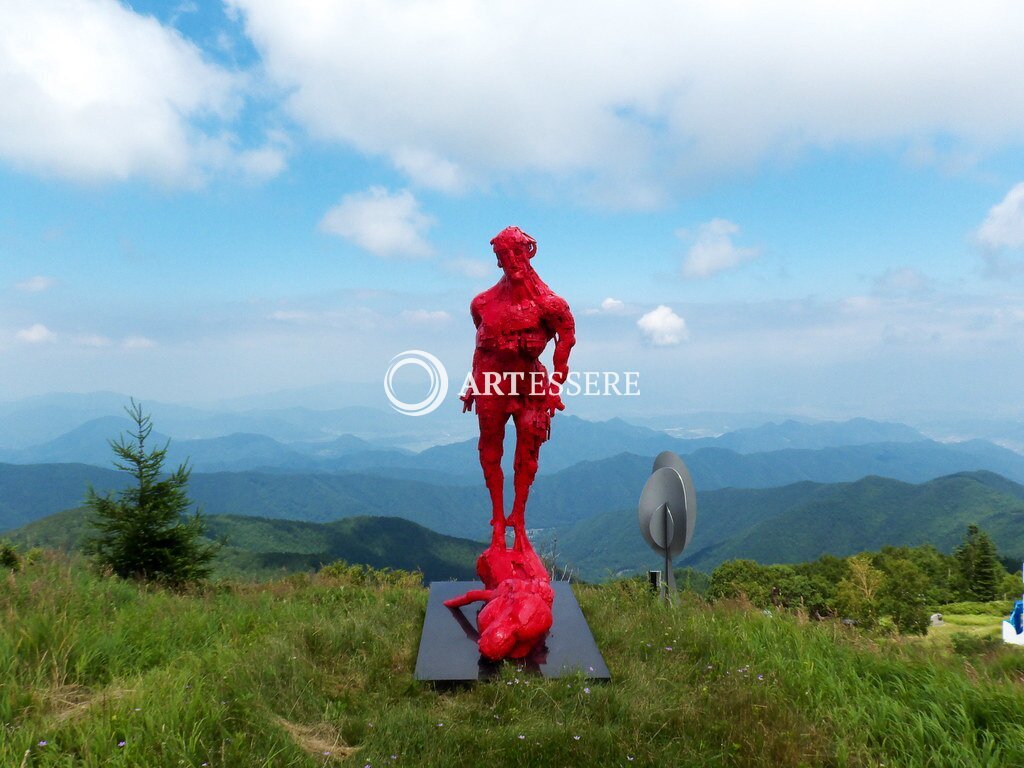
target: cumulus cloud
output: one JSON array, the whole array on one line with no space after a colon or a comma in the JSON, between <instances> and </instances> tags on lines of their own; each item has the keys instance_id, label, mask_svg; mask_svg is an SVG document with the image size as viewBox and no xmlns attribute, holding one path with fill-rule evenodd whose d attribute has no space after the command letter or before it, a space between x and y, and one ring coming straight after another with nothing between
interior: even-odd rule
<instances>
[{"instance_id":1,"label":"cumulus cloud","mask_svg":"<svg viewBox=\"0 0 1024 768\"><path fill-rule=\"evenodd\" d=\"M427 4L390 0L227 0L243 22L273 82L289 91L287 111L314 135L388 159L417 183L446 175L421 170L449 162L459 176L488 184L541 172L551 178L596 182L593 187L642 200L659 178L697 179L803 150L848 144L882 146L900 151L934 136L985 149L1020 140L1024 132L1024 79L1005 76L1021 68L1019 30L1024 23L1024 6L1012 0L987 0L937 12L923 0L811 3L788 0L769 4L676 2L553 4L539 0L458 0ZM957 77L935 76L953 70Z\"/></svg>"},{"instance_id":2,"label":"cumulus cloud","mask_svg":"<svg viewBox=\"0 0 1024 768\"><path fill-rule=\"evenodd\" d=\"M402 171L417 185L444 192L455 193L463 191L467 185L467 180L458 166L453 162L429 151L400 148L393 153L392 160L395 166Z\"/></svg>"},{"instance_id":3,"label":"cumulus cloud","mask_svg":"<svg viewBox=\"0 0 1024 768\"><path fill-rule=\"evenodd\" d=\"M921 293L931 288L931 280L917 269L907 267L890 269L872 279L872 288L874 293L882 295L892 295Z\"/></svg>"},{"instance_id":4,"label":"cumulus cloud","mask_svg":"<svg viewBox=\"0 0 1024 768\"><path fill-rule=\"evenodd\" d=\"M407 257L414 258L430 256L432 250L425 238L426 231L434 224L434 218L421 213L418 202L408 189L392 193L380 186L375 186L363 192L353 193L344 196L339 204L330 209L320 221L320 230L350 240L363 249L382 257Z\"/></svg>"},{"instance_id":5,"label":"cumulus cloud","mask_svg":"<svg viewBox=\"0 0 1024 768\"><path fill-rule=\"evenodd\" d=\"M977 239L984 246L991 249L1014 248L1024 247L1024 181L1011 188L1002 201L991 208L977 232Z\"/></svg>"},{"instance_id":6,"label":"cumulus cloud","mask_svg":"<svg viewBox=\"0 0 1024 768\"><path fill-rule=\"evenodd\" d=\"M36 293L45 291L52 287L56 282L54 278L47 276L37 275L15 284L15 288L20 291L31 293Z\"/></svg>"},{"instance_id":7,"label":"cumulus cloud","mask_svg":"<svg viewBox=\"0 0 1024 768\"><path fill-rule=\"evenodd\" d=\"M131 350L136 350L149 349L158 345L154 340L143 336L134 335L126 338L121 342L122 349Z\"/></svg>"},{"instance_id":8,"label":"cumulus cloud","mask_svg":"<svg viewBox=\"0 0 1024 768\"><path fill-rule=\"evenodd\" d=\"M104 181L143 176L171 184L196 184L212 168L267 175L280 170L280 148L245 149L223 128L240 106L244 78L205 60L199 49L175 31L149 16L139 15L115 0L7 0L0 8L0 158L18 167L78 180Z\"/></svg>"},{"instance_id":9,"label":"cumulus cloud","mask_svg":"<svg viewBox=\"0 0 1024 768\"><path fill-rule=\"evenodd\" d=\"M593 315L623 315L635 312L636 310L620 300L610 297L603 299L598 307L584 309L584 314Z\"/></svg>"},{"instance_id":10,"label":"cumulus cloud","mask_svg":"<svg viewBox=\"0 0 1024 768\"><path fill-rule=\"evenodd\" d=\"M689 333L684 319L676 314L671 308L665 305L660 305L638 319L637 326L652 345L661 347L678 345L689 338Z\"/></svg>"},{"instance_id":11,"label":"cumulus cloud","mask_svg":"<svg viewBox=\"0 0 1024 768\"><path fill-rule=\"evenodd\" d=\"M420 310L405 310L400 313L400 318L405 321L421 325L428 325L433 326L444 325L451 321L452 317L448 312L441 310L429 311L431 310L418 309Z\"/></svg>"},{"instance_id":12,"label":"cumulus cloud","mask_svg":"<svg viewBox=\"0 0 1024 768\"><path fill-rule=\"evenodd\" d=\"M494 261L486 261L481 259L463 258L456 258L443 261L440 266L447 272L476 280L480 280L491 276L498 277L499 270Z\"/></svg>"},{"instance_id":13,"label":"cumulus cloud","mask_svg":"<svg viewBox=\"0 0 1024 768\"><path fill-rule=\"evenodd\" d=\"M17 339L26 343L32 344L51 343L57 341L57 335L43 324L38 323L26 328L18 331L16 334Z\"/></svg>"},{"instance_id":14,"label":"cumulus cloud","mask_svg":"<svg viewBox=\"0 0 1024 768\"><path fill-rule=\"evenodd\" d=\"M268 315L269 319L284 322L294 322L307 320L311 316L309 312L301 310L277 310Z\"/></svg>"},{"instance_id":15,"label":"cumulus cloud","mask_svg":"<svg viewBox=\"0 0 1024 768\"><path fill-rule=\"evenodd\" d=\"M112 342L110 338L97 334L83 334L74 338L74 342L81 346L99 348L111 346Z\"/></svg>"},{"instance_id":16,"label":"cumulus cloud","mask_svg":"<svg viewBox=\"0 0 1024 768\"><path fill-rule=\"evenodd\" d=\"M699 226L696 236L683 261L682 274L689 278L705 278L720 272L732 269L759 256L760 250L756 248L740 247L733 243L733 237L739 234L740 228L734 223L724 219L715 218ZM676 233L685 237L686 232Z\"/></svg>"}]
</instances>

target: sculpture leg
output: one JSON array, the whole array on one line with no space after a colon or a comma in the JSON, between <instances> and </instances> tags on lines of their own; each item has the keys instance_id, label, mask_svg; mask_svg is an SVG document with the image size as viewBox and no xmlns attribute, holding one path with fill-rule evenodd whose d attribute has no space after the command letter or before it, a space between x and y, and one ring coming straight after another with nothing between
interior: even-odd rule
<instances>
[{"instance_id":1,"label":"sculpture leg","mask_svg":"<svg viewBox=\"0 0 1024 768\"><path fill-rule=\"evenodd\" d=\"M478 444L481 465L492 505L492 546L496 546L500 543L501 548L505 548L505 533L506 523L504 511L504 477L501 465L506 422L509 414L501 413L479 413L480 437Z\"/></svg>"},{"instance_id":2,"label":"sculpture leg","mask_svg":"<svg viewBox=\"0 0 1024 768\"><path fill-rule=\"evenodd\" d=\"M516 545L520 547L520 539L526 542L525 523L525 511L530 489L537 473L540 446L547 438L549 418L545 410L525 409L516 413L514 417L517 434L517 440L514 461L514 499L512 512L507 522L514 527L516 537Z\"/></svg>"}]
</instances>

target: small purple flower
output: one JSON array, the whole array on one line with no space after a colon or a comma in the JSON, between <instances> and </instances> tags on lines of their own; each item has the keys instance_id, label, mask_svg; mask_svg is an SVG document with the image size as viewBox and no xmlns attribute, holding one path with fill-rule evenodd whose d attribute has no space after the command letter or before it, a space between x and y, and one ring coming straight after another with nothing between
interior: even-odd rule
<instances>
[{"instance_id":1,"label":"small purple flower","mask_svg":"<svg viewBox=\"0 0 1024 768\"><path fill-rule=\"evenodd\" d=\"M45 740L41 740L38 742L38 746L42 747L46 747L49 743Z\"/></svg>"},{"instance_id":2,"label":"small purple flower","mask_svg":"<svg viewBox=\"0 0 1024 768\"><path fill-rule=\"evenodd\" d=\"M764 679L764 675L762 674L758 674L757 678L759 681L763 681Z\"/></svg>"},{"instance_id":3,"label":"small purple flower","mask_svg":"<svg viewBox=\"0 0 1024 768\"><path fill-rule=\"evenodd\" d=\"M671 646L666 646L665 649L667 651L672 651L673 649L673 647Z\"/></svg>"},{"instance_id":4,"label":"small purple flower","mask_svg":"<svg viewBox=\"0 0 1024 768\"><path fill-rule=\"evenodd\" d=\"M126 741L122 740L117 743L118 748L122 748L126 745Z\"/></svg>"},{"instance_id":5,"label":"small purple flower","mask_svg":"<svg viewBox=\"0 0 1024 768\"><path fill-rule=\"evenodd\" d=\"M521 734L519 734L518 737L518 739L522 740L525 739L525 735Z\"/></svg>"},{"instance_id":6,"label":"small purple flower","mask_svg":"<svg viewBox=\"0 0 1024 768\"><path fill-rule=\"evenodd\" d=\"M585 687L583 690L585 694L590 694L591 691L589 687Z\"/></svg>"},{"instance_id":7,"label":"small purple flower","mask_svg":"<svg viewBox=\"0 0 1024 768\"><path fill-rule=\"evenodd\" d=\"M574 740L579 741L581 737L578 735L574 735L573 738Z\"/></svg>"}]
</instances>

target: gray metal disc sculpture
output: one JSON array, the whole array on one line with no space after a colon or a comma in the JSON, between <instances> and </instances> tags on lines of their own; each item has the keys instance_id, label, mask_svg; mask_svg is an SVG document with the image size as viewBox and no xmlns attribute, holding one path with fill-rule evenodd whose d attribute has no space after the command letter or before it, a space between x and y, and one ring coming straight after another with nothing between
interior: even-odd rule
<instances>
[{"instance_id":1,"label":"gray metal disc sculpture","mask_svg":"<svg viewBox=\"0 0 1024 768\"><path fill-rule=\"evenodd\" d=\"M642 535L653 550L664 557L665 579L669 591L674 593L675 585L672 561L681 554L692 538L696 517L696 495L691 476L682 460L674 453L666 450L656 458L651 475L642 492L638 508L638 520Z\"/></svg>"}]
</instances>

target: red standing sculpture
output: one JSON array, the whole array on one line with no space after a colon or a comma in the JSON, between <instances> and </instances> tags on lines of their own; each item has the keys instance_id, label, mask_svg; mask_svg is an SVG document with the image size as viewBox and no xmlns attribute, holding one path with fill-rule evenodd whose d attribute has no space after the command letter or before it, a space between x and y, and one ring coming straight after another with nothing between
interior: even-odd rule
<instances>
[{"instance_id":1,"label":"red standing sculpture","mask_svg":"<svg viewBox=\"0 0 1024 768\"><path fill-rule=\"evenodd\" d=\"M551 626L553 594L547 572L528 540L525 527L525 506L537 471L540 447L549 437L551 417L565 407L559 394L568 374L568 358L575 341L574 320L566 301L554 293L540 278L530 263L538 248L535 240L517 227L507 227L490 242L504 275L495 285L472 299L470 311L477 330L472 369L472 386L463 396L464 412L475 406L480 428L479 454L492 508L492 536L490 545L478 559L477 572L485 587L445 602L451 608L482 600L487 603L478 616L479 646L483 655L495 660L507 657L518 658L527 655ZM514 461L514 498L511 513L506 519L504 503L504 478L501 463L506 425L511 416L517 433ZM550 376L539 358L550 340L554 339L553 370ZM510 549L506 542L506 526L514 528L514 544Z\"/></svg>"}]
</instances>

